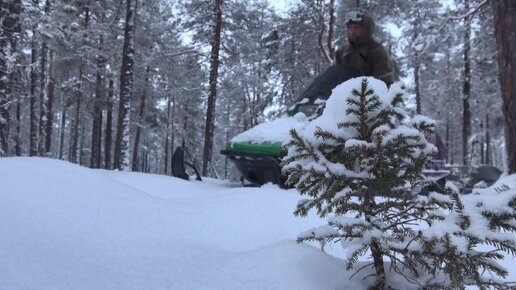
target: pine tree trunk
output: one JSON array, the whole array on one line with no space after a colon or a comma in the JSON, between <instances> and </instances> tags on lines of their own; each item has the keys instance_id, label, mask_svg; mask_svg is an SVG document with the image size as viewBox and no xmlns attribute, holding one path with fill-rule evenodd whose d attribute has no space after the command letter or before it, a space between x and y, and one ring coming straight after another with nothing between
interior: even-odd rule
<instances>
[{"instance_id":1,"label":"pine tree trunk","mask_svg":"<svg viewBox=\"0 0 516 290\"><path fill-rule=\"evenodd\" d=\"M81 112L83 94L82 93L82 86L81 84L83 76L83 62L81 57L81 63L79 69L79 81L78 90L76 94L77 101L75 107L75 115L72 124L70 134L70 144L68 160L73 163L77 163L79 159L79 144L80 132L79 132Z\"/></svg>"},{"instance_id":2,"label":"pine tree trunk","mask_svg":"<svg viewBox=\"0 0 516 290\"><path fill-rule=\"evenodd\" d=\"M213 144L215 121L215 108L217 93L218 69L220 63L219 56L221 41L222 19L222 6L223 0L215 0L214 12L215 14L215 19L213 35L213 39L210 58L210 65L209 90L207 112L206 116L205 137L203 157L202 175L207 176L212 157Z\"/></svg>"},{"instance_id":3,"label":"pine tree trunk","mask_svg":"<svg viewBox=\"0 0 516 290\"><path fill-rule=\"evenodd\" d=\"M418 36L420 32L419 29L419 24L421 20L421 16L419 12L416 13L416 18L413 23L414 35L413 33L412 39L414 54L413 58L414 64L414 81L415 85L416 105L416 113L421 115L422 111L422 106L420 82L420 61L419 52L416 43L418 40Z\"/></svg>"},{"instance_id":4,"label":"pine tree trunk","mask_svg":"<svg viewBox=\"0 0 516 290\"><path fill-rule=\"evenodd\" d=\"M505 125L505 140L507 156L507 167L509 174L516 173L516 67L516 2L511 0L491 0L492 6L494 14L494 18L500 75L502 97L503 103L502 110L503 110Z\"/></svg>"},{"instance_id":5,"label":"pine tree trunk","mask_svg":"<svg viewBox=\"0 0 516 290\"><path fill-rule=\"evenodd\" d=\"M46 134L47 124L47 106L48 102L47 98L48 88L46 89L49 70L47 70L47 58L49 49L47 44L45 40L42 40L40 55L40 76L39 99L39 116L38 133L39 137L38 150L38 156L46 156L47 153L46 148L47 138ZM44 14L47 15L50 11L50 4L49 0L46 0L45 3Z\"/></svg>"},{"instance_id":6,"label":"pine tree trunk","mask_svg":"<svg viewBox=\"0 0 516 290\"><path fill-rule=\"evenodd\" d=\"M103 100L102 91L102 86L103 84L102 79L104 60L102 55L103 47L103 37L101 34L99 37L99 44L97 58L96 79L95 90L94 109L93 116L91 148L90 165L91 168L100 168L101 164L101 152L102 122L102 104Z\"/></svg>"},{"instance_id":7,"label":"pine tree trunk","mask_svg":"<svg viewBox=\"0 0 516 290\"><path fill-rule=\"evenodd\" d=\"M45 145L45 151L46 155L51 155L51 147L53 128L53 118L54 120L53 111L54 93L55 85L55 81L52 75L53 71L53 53L54 52L50 51L49 60L49 74L48 91L47 95L46 114L46 119L45 138L46 136Z\"/></svg>"},{"instance_id":8,"label":"pine tree trunk","mask_svg":"<svg viewBox=\"0 0 516 290\"><path fill-rule=\"evenodd\" d=\"M385 287L385 270L382 251L379 245L375 241L371 241L370 248L373 259L373 265L375 270L376 278L376 283L373 289L383 290ZM367 222L371 222L375 217L373 211L375 207L374 193L369 191L365 193L363 201L364 210L365 218Z\"/></svg>"},{"instance_id":9,"label":"pine tree trunk","mask_svg":"<svg viewBox=\"0 0 516 290\"><path fill-rule=\"evenodd\" d=\"M40 84L39 107L39 126L38 124L39 141L38 148L39 156L45 156L46 132L46 124L47 108L46 110L47 99L45 87L47 79L46 63L47 59L48 47L45 41L43 41L42 44L40 60Z\"/></svg>"},{"instance_id":10,"label":"pine tree trunk","mask_svg":"<svg viewBox=\"0 0 516 290\"><path fill-rule=\"evenodd\" d=\"M334 37L334 28L336 19L335 18L335 0L330 0L329 7L329 25L327 41L327 45L330 59L334 60L333 59L335 55L335 49L333 45Z\"/></svg>"},{"instance_id":11,"label":"pine tree trunk","mask_svg":"<svg viewBox=\"0 0 516 290\"><path fill-rule=\"evenodd\" d=\"M164 174L168 176L169 159L172 152L169 154L169 147L173 148L173 144L171 145L170 146L169 142L171 130L171 114L170 116L171 110L171 98L169 94L167 102L167 125L165 141L165 146L164 169Z\"/></svg>"},{"instance_id":12,"label":"pine tree trunk","mask_svg":"<svg viewBox=\"0 0 516 290\"><path fill-rule=\"evenodd\" d=\"M60 126L59 143L58 158L63 161L64 146L64 142L66 122L66 111L67 109L65 105L63 104L62 103L61 119Z\"/></svg>"},{"instance_id":13,"label":"pine tree trunk","mask_svg":"<svg viewBox=\"0 0 516 290\"><path fill-rule=\"evenodd\" d=\"M471 19L469 16L465 21L464 46L463 58L464 64L463 96L462 98L463 104L463 126L462 130L463 160L463 165L470 165L471 154L469 146L469 140L471 137L471 110L469 101L471 97L471 69L470 54L471 44L470 40L471 32ZM465 2L466 12L469 8L468 1L466 0Z\"/></svg>"},{"instance_id":14,"label":"pine tree trunk","mask_svg":"<svg viewBox=\"0 0 516 290\"><path fill-rule=\"evenodd\" d=\"M21 23L20 19L21 9L21 0L14 0L12 1L1 1L0 6L0 156L7 156L8 154L11 119L9 111L10 104L16 99L14 94L20 94L15 89L18 85L15 81L16 77L19 73L19 69L13 68L10 72L7 67L16 67L17 63L12 64L19 61L19 58L9 59L17 52L18 40L21 30Z\"/></svg>"},{"instance_id":15,"label":"pine tree trunk","mask_svg":"<svg viewBox=\"0 0 516 290\"><path fill-rule=\"evenodd\" d=\"M133 158L132 171L138 171L139 169L138 162L139 164L138 154L140 137L141 133L142 124L144 120L145 105L146 99L147 90L149 79L149 74L150 68L148 65L145 72L144 87L139 106L137 121L136 127L135 138L133 153Z\"/></svg>"},{"instance_id":16,"label":"pine tree trunk","mask_svg":"<svg viewBox=\"0 0 516 290\"><path fill-rule=\"evenodd\" d=\"M77 96L77 100L75 109L75 113L71 135L72 137L69 158L69 162L76 163L80 162L80 155L83 153L79 151L80 141L80 135L81 135L79 131L80 127L80 120L82 107L82 103L83 93L82 91L84 86L82 85L83 77L85 67L84 61L86 52L82 49L81 53L79 71L78 83ZM85 18L84 27L86 31L89 26L90 18L90 10L89 8L90 2L88 1L85 7ZM85 46L89 35L85 32L83 36L82 44Z\"/></svg>"},{"instance_id":17,"label":"pine tree trunk","mask_svg":"<svg viewBox=\"0 0 516 290\"><path fill-rule=\"evenodd\" d=\"M14 80L18 72L15 68L12 72L8 71L8 62L14 61L7 58L17 52L17 38L21 31L21 24L20 20L21 8L21 0L14 0L12 1L1 1L0 4L0 76L0 156L4 156L8 155L10 118L9 110L10 102L15 100L15 87L19 86ZM18 62L18 59L13 60Z\"/></svg>"},{"instance_id":18,"label":"pine tree trunk","mask_svg":"<svg viewBox=\"0 0 516 290\"><path fill-rule=\"evenodd\" d=\"M31 58L30 81L30 99L29 104L30 108L29 129L30 138L29 145L29 156L37 156L38 136L38 129L37 106L36 102L37 100L36 96L37 78L36 67L37 57L36 42L35 38L37 33L37 25L34 25L32 30L31 53Z\"/></svg>"},{"instance_id":19,"label":"pine tree trunk","mask_svg":"<svg viewBox=\"0 0 516 290\"><path fill-rule=\"evenodd\" d=\"M78 163L79 165L84 166L84 152L85 134L85 127L83 124L81 127L81 131L79 141L79 148Z\"/></svg>"},{"instance_id":20,"label":"pine tree trunk","mask_svg":"<svg viewBox=\"0 0 516 290\"><path fill-rule=\"evenodd\" d=\"M3 12L8 10L7 3L2 1L0 4L0 71L0 157L8 155L8 134L9 113L8 106L9 102L8 93L9 86L8 82L7 57L8 51L4 51L7 46L9 38L7 18L9 13Z\"/></svg>"},{"instance_id":21,"label":"pine tree trunk","mask_svg":"<svg viewBox=\"0 0 516 290\"><path fill-rule=\"evenodd\" d=\"M21 102L17 102L16 107L16 126L15 145L15 152L16 156L20 156L22 155L21 142Z\"/></svg>"},{"instance_id":22,"label":"pine tree trunk","mask_svg":"<svg viewBox=\"0 0 516 290\"><path fill-rule=\"evenodd\" d=\"M105 134L104 155L105 169L112 169L111 159L112 143L112 131L113 113L114 91L114 80L110 79L109 83L107 103L106 116L106 125Z\"/></svg>"},{"instance_id":23,"label":"pine tree trunk","mask_svg":"<svg viewBox=\"0 0 516 290\"><path fill-rule=\"evenodd\" d=\"M420 67L419 63L417 63L414 69L414 80L415 84L416 104L416 112L417 114L421 114L422 112L422 107L421 102L422 102L421 98L420 79ZM417 62L419 61L417 60L416 60Z\"/></svg>"},{"instance_id":24,"label":"pine tree trunk","mask_svg":"<svg viewBox=\"0 0 516 290\"><path fill-rule=\"evenodd\" d=\"M134 49L135 16L137 5L137 0L127 0L127 9L126 16L122 62L120 78L120 91L119 110L117 126L117 131L115 145L115 153L114 168L121 170L128 170L130 165L129 160L129 155L130 129L129 125L130 119L130 101L132 96L133 82Z\"/></svg>"},{"instance_id":25,"label":"pine tree trunk","mask_svg":"<svg viewBox=\"0 0 516 290\"><path fill-rule=\"evenodd\" d=\"M372 254L375 271L376 277L376 283L374 289L382 290L385 289L385 270L382 251L378 244L376 242L372 242L371 247L371 252Z\"/></svg>"},{"instance_id":26,"label":"pine tree trunk","mask_svg":"<svg viewBox=\"0 0 516 290\"><path fill-rule=\"evenodd\" d=\"M491 161L490 160L491 149L490 148L490 143L489 124L489 116L490 115L486 114L486 129L485 140L486 146L485 159L485 163L488 165L490 165Z\"/></svg>"}]
</instances>

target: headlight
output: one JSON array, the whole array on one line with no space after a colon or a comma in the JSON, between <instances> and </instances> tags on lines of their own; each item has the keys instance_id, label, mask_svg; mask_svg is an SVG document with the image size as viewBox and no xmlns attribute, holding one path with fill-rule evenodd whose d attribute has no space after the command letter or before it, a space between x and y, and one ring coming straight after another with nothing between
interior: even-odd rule
<instances>
[{"instance_id":1,"label":"headlight","mask_svg":"<svg viewBox=\"0 0 516 290\"><path fill-rule=\"evenodd\" d=\"M312 116L315 112L316 114L317 108L320 106L313 104L300 104L298 108L299 112L301 112L303 113L308 117Z\"/></svg>"}]
</instances>

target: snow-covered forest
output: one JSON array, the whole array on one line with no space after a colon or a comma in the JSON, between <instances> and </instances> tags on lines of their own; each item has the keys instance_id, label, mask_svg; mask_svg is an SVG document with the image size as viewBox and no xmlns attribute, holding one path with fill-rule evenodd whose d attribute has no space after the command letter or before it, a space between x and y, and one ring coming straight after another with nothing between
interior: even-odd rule
<instances>
[{"instance_id":1,"label":"snow-covered forest","mask_svg":"<svg viewBox=\"0 0 516 290\"><path fill-rule=\"evenodd\" d=\"M95 168L121 169L170 175L171 152L183 144L205 176L224 178L238 178L236 171L219 152L230 138L260 123L281 115L312 79L329 65L336 48L346 42L343 14L358 7L369 12L377 23L375 38L387 48L395 60L400 76L408 85L410 110L428 115L438 121L437 130L447 144L447 162L453 164L491 164L501 168L505 159L504 123L492 5L484 0L386 1L370 0L366 1L304 0L273 4L264 0L184 1L154 0L79 1L49 0L29 1L12 0L1 2L0 105L0 154L4 156L48 156Z\"/></svg>"},{"instance_id":2,"label":"snow-covered forest","mask_svg":"<svg viewBox=\"0 0 516 290\"><path fill-rule=\"evenodd\" d=\"M0 0L0 289L508 289L516 286L516 70L516 1L490 0L283 0ZM355 50L355 57L385 63L402 82L391 82L392 71L375 74L341 63L343 45L359 43L350 31L356 28L362 38L375 28L368 15L377 23L373 35L393 59L394 67L381 47L367 36L368 45L377 45L365 55Z\"/></svg>"}]
</instances>

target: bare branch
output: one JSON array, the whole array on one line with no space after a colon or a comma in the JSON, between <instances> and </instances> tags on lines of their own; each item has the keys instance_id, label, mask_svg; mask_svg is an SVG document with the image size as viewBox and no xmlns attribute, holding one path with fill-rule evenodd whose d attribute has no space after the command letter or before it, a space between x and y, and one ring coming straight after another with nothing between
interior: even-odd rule
<instances>
[{"instance_id":1,"label":"bare branch","mask_svg":"<svg viewBox=\"0 0 516 290\"><path fill-rule=\"evenodd\" d=\"M163 55L170 57L174 57L186 54L200 54L198 55L202 54L198 51L196 50L186 50L188 51L184 51L176 53L163 53Z\"/></svg>"},{"instance_id":2,"label":"bare branch","mask_svg":"<svg viewBox=\"0 0 516 290\"><path fill-rule=\"evenodd\" d=\"M482 2L473 9L465 14L464 15L458 16L449 17L444 23L438 30L439 31L440 31L445 28L447 24L453 21L458 20L466 19L477 13L481 8L489 3L489 0L485 0ZM481 12L483 13L486 11L485 10Z\"/></svg>"}]
</instances>

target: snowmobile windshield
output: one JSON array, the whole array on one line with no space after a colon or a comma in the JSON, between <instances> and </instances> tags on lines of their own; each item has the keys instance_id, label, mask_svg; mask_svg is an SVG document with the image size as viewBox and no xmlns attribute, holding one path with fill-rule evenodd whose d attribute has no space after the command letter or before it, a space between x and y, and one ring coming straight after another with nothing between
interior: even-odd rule
<instances>
[{"instance_id":1,"label":"snowmobile windshield","mask_svg":"<svg viewBox=\"0 0 516 290\"><path fill-rule=\"evenodd\" d=\"M298 106L298 111L304 113L305 115L305 116L309 117L315 114L316 112L319 107L319 105L315 104L302 104Z\"/></svg>"}]
</instances>

